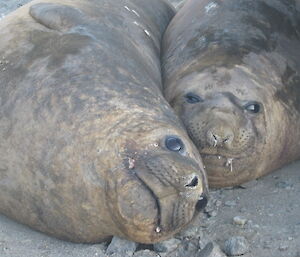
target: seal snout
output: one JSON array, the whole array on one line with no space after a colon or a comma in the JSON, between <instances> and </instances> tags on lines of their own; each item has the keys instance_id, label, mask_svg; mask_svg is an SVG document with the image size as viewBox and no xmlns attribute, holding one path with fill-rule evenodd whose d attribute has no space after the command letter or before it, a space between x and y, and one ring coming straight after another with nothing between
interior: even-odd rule
<instances>
[{"instance_id":1,"label":"seal snout","mask_svg":"<svg viewBox=\"0 0 300 257\"><path fill-rule=\"evenodd\" d=\"M159 217L157 226L160 231L156 233L172 234L179 230L189 223L198 211L204 208L207 202L207 198L204 192L206 192L206 186L203 175L200 174L198 165L192 160L177 153L185 148L182 142L178 137L168 136L165 140L165 145L168 151L157 155L149 155L149 153L136 161L135 170L136 175L151 192L157 203Z\"/></svg>"},{"instance_id":2,"label":"seal snout","mask_svg":"<svg viewBox=\"0 0 300 257\"><path fill-rule=\"evenodd\" d=\"M231 128L228 126L223 125L223 126L214 127L209 129L206 134L206 140L209 146L210 145L212 147L222 147L220 146L226 147L231 146L229 145L233 142L234 136L234 134Z\"/></svg>"}]
</instances>

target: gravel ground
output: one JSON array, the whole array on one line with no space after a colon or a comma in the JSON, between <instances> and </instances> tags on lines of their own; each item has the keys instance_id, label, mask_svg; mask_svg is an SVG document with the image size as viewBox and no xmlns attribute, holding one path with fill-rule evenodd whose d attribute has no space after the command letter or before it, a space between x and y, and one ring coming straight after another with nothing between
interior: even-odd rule
<instances>
[{"instance_id":1,"label":"gravel ground","mask_svg":"<svg viewBox=\"0 0 300 257\"><path fill-rule=\"evenodd\" d=\"M2 18L10 12L27 3L31 1L29 0L0 0L0 19Z\"/></svg>"},{"instance_id":2,"label":"gravel ground","mask_svg":"<svg viewBox=\"0 0 300 257\"><path fill-rule=\"evenodd\" d=\"M0 257L102 257L106 256L123 257L152 257L156 256L167 257L221 257L242 255L246 257L300 257L300 160L287 166L263 178L248 183L240 187L222 189L211 191L211 199L203 215L198 217L190 227L170 240L154 245L139 245L115 237L111 242L93 245L81 244L75 244L58 240L47 236L12 221L5 217L0 215ZM30 0L0 0L0 19L8 13ZM173 0L174 6L178 6L182 0Z\"/></svg>"}]
</instances>

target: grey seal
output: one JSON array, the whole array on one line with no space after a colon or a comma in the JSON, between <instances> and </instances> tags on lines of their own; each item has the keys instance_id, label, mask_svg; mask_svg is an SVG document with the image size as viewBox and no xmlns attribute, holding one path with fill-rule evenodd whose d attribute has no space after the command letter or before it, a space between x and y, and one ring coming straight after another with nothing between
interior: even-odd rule
<instances>
[{"instance_id":1,"label":"grey seal","mask_svg":"<svg viewBox=\"0 0 300 257\"><path fill-rule=\"evenodd\" d=\"M189 0L179 11L169 25L163 39L163 61L164 92L166 97L181 118L192 140L197 146L206 167L210 187L221 187L238 185L266 174L300 157L300 76L300 12L299 1L270 0L264 1L239 0L213 1L207 0L201 1Z\"/></svg>"},{"instance_id":2,"label":"grey seal","mask_svg":"<svg viewBox=\"0 0 300 257\"><path fill-rule=\"evenodd\" d=\"M207 183L200 156L174 113L161 93L160 43L163 32L175 11L164 1L132 0L91 0L87 1L73 0L52 0L47 1L34 1L5 17L0 23L1 36L0 49L1 62L0 117L0 213L47 234L70 241L91 243L106 240L113 235L144 243L151 243L168 238L188 224L206 204Z\"/></svg>"}]
</instances>

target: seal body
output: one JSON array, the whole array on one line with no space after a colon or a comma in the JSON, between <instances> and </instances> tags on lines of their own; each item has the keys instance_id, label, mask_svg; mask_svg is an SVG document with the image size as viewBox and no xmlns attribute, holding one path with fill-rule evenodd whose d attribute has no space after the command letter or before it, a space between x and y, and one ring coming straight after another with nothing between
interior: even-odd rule
<instances>
[{"instance_id":1,"label":"seal body","mask_svg":"<svg viewBox=\"0 0 300 257\"><path fill-rule=\"evenodd\" d=\"M0 27L1 31L0 54L1 58L0 117L0 212L33 228L60 238L77 242L98 242L115 235L139 242L149 243L158 241L171 236L191 221L205 203L206 183L200 156L162 95L159 54L161 36L174 11L169 5L162 1L134 0L91 0L87 1L73 0L53 0L47 1L34 1L1 20Z\"/></svg>"},{"instance_id":2,"label":"seal body","mask_svg":"<svg viewBox=\"0 0 300 257\"><path fill-rule=\"evenodd\" d=\"M299 1L270 0L264 1L237 0L215 1L205 1L189 0L176 15L168 27L163 39L163 73L166 97L181 118L190 136L199 149L207 171L209 184L213 187L233 186L261 176L299 158L300 154L300 104L300 11Z\"/></svg>"}]
</instances>

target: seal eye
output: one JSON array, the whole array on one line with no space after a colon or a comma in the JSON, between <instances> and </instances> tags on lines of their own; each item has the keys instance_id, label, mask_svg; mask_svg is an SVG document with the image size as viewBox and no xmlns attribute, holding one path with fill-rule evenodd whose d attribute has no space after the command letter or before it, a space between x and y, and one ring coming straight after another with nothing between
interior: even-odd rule
<instances>
[{"instance_id":1,"label":"seal eye","mask_svg":"<svg viewBox=\"0 0 300 257\"><path fill-rule=\"evenodd\" d=\"M202 102L203 100L202 98L197 95L193 93L187 93L185 96L187 102L190 103L194 104L195 103Z\"/></svg>"},{"instance_id":2,"label":"seal eye","mask_svg":"<svg viewBox=\"0 0 300 257\"><path fill-rule=\"evenodd\" d=\"M250 102L252 103L249 103L244 106L245 110L246 110L251 113L255 113L253 114L259 113L259 112L261 108L259 103L255 102Z\"/></svg>"},{"instance_id":3,"label":"seal eye","mask_svg":"<svg viewBox=\"0 0 300 257\"><path fill-rule=\"evenodd\" d=\"M184 145L181 139L177 137L173 136L170 136L166 138L165 143L166 146L168 150L176 152L179 152L184 149Z\"/></svg>"}]
</instances>

